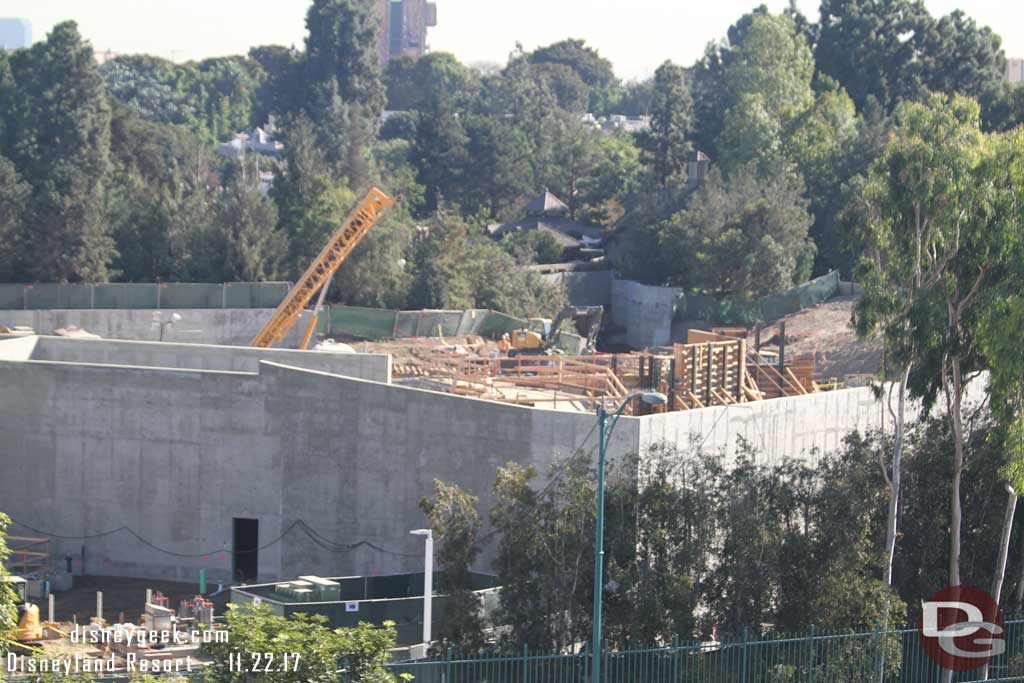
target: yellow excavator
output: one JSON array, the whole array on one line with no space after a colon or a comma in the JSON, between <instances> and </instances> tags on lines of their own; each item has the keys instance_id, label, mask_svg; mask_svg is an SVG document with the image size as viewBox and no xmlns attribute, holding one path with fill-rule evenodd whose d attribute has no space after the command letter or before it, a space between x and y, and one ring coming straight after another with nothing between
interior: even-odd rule
<instances>
[{"instance_id":1,"label":"yellow excavator","mask_svg":"<svg viewBox=\"0 0 1024 683\"><path fill-rule=\"evenodd\" d=\"M576 327L576 331L586 340L586 353L593 353L596 349L596 339L599 332L604 310L602 306L569 306L560 311L553 320L541 318L532 318L528 320L529 327L515 330L509 333L509 344L508 357L513 358L519 355L550 355L558 352L555 346L560 329L564 322L571 319Z\"/></svg>"},{"instance_id":2,"label":"yellow excavator","mask_svg":"<svg viewBox=\"0 0 1024 683\"><path fill-rule=\"evenodd\" d=\"M269 348L285 339L297 323L313 297L319 292L319 297L299 348L306 349L313 335L325 296L335 273L384 212L397 201L374 186L353 211L281 303L272 317L251 342L250 347Z\"/></svg>"}]
</instances>

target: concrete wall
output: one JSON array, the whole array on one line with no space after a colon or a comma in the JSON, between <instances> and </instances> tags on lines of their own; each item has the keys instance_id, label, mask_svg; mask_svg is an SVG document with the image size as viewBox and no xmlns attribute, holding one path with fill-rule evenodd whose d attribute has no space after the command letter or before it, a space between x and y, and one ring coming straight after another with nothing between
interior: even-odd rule
<instances>
[{"instance_id":1,"label":"concrete wall","mask_svg":"<svg viewBox=\"0 0 1024 683\"><path fill-rule=\"evenodd\" d=\"M845 435L855 429L862 431L886 427L883 403L876 401L867 387L757 402L662 414L645 417L640 432L640 448L642 453L649 445L666 441L684 446L694 440L708 450L723 450L730 456L735 454L738 440L742 438L759 450L765 462L772 463L786 457L810 457L814 451L829 451L839 447Z\"/></svg>"},{"instance_id":2,"label":"concrete wall","mask_svg":"<svg viewBox=\"0 0 1024 683\"><path fill-rule=\"evenodd\" d=\"M567 291L569 303L574 306L595 306L599 305L607 307L612 304L612 287L614 279L614 273L610 270L602 271L580 271L544 274L544 278L548 281L555 284L564 284Z\"/></svg>"},{"instance_id":3,"label":"concrete wall","mask_svg":"<svg viewBox=\"0 0 1024 683\"><path fill-rule=\"evenodd\" d=\"M38 338L37 336L17 337L8 337L0 334L0 359L5 360L29 360L34 352Z\"/></svg>"},{"instance_id":4,"label":"concrete wall","mask_svg":"<svg viewBox=\"0 0 1024 683\"><path fill-rule=\"evenodd\" d=\"M85 329L106 339L158 341L160 330L152 328L154 310L0 310L0 326L29 326L39 334L48 335L57 329L72 325ZM234 345L248 345L273 314L273 309L169 309L158 311L165 317L177 312L183 320L165 331L164 341L175 342ZM300 343L310 314L306 313L280 346L295 349Z\"/></svg>"},{"instance_id":5,"label":"concrete wall","mask_svg":"<svg viewBox=\"0 0 1024 683\"><path fill-rule=\"evenodd\" d=\"M683 291L677 288L647 286L632 281L616 280L612 284L612 317L615 325L626 328L625 343L634 348L668 345L672 343L672 322Z\"/></svg>"},{"instance_id":6,"label":"concrete wall","mask_svg":"<svg viewBox=\"0 0 1024 683\"><path fill-rule=\"evenodd\" d=\"M573 453L582 443L591 451L597 444L593 416L512 406L262 363L259 374L100 366L48 361L0 361L0 384L11 389L0 393L0 508L36 531L88 539L55 541L52 547L57 557L84 549L87 573L195 580L200 567L208 568L211 581L227 580L231 573L232 517L257 518L260 522L260 581L306 574L337 575L412 570L422 563L422 541L407 533L425 523L417 502L432 492L434 478L453 481L477 493L487 507L497 467L511 461L536 465L542 473L555 458ZM636 449L639 421L627 418L618 426L611 447L612 456ZM394 555L367 547L345 548L364 541L405 555ZM94 536L126 527L165 552L143 543L124 530L100 537Z\"/></svg>"},{"instance_id":7,"label":"concrete wall","mask_svg":"<svg viewBox=\"0 0 1024 683\"><path fill-rule=\"evenodd\" d=\"M193 580L205 566L212 581L224 581L231 575L232 518L254 518L260 521L260 581L310 574L332 576L416 570L422 561L422 542L407 532L426 523L417 502L432 493L434 479L454 482L480 496L480 510L490 508L496 468L511 461L537 466L542 478L552 461L581 450L593 459L597 443L594 415L501 404L261 361L253 373L98 364L105 358L162 363L161 354L173 355L172 345L38 339L39 356L90 358L88 363L3 358L28 351L25 339L0 341L0 501L0 509L29 527L14 530L89 538L53 541L56 557L84 552L88 573ZM705 446L734 452L737 436L745 436L771 460L837 446L846 431L881 426L883 411L866 388L697 411L621 419L609 446L612 459L667 439L685 448L695 438ZM196 350L203 364L225 363L220 351ZM319 354L283 354L292 360Z\"/></svg>"},{"instance_id":8,"label":"concrete wall","mask_svg":"<svg viewBox=\"0 0 1024 683\"><path fill-rule=\"evenodd\" d=\"M79 339L56 337L37 337L38 341L34 346L28 359L40 361L52 361L150 367L257 373L260 360L273 361L292 366L320 370L331 373L386 383L390 381L391 357L385 354L342 354L280 349L264 349L222 346ZM1 353L7 342L0 342Z\"/></svg>"}]
</instances>

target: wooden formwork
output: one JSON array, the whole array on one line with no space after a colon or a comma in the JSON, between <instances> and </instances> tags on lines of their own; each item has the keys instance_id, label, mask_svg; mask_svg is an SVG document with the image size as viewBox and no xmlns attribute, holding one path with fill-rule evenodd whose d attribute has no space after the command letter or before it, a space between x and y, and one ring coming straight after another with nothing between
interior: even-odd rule
<instances>
[{"instance_id":1,"label":"wooden formwork","mask_svg":"<svg viewBox=\"0 0 1024 683\"><path fill-rule=\"evenodd\" d=\"M39 571L45 570L50 566L51 560L49 538L28 537L20 536L7 536L7 542L10 553L8 560L8 569L15 575L30 575Z\"/></svg>"},{"instance_id":2,"label":"wooden formwork","mask_svg":"<svg viewBox=\"0 0 1024 683\"><path fill-rule=\"evenodd\" d=\"M581 409L592 409L596 404L616 405L632 392L657 389L669 397L668 405L654 410L685 410L806 394L820 390L814 379L814 357L806 356L788 359L783 368L775 360L750 351L745 339L693 330L688 338L692 343L674 345L671 354L659 353L603 354L587 356L554 356L484 357L427 349L413 351L413 359L393 364L393 376L397 378L428 378L446 385L451 393L526 405L571 404ZM652 410L638 404L637 410Z\"/></svg>"}]
</instances>

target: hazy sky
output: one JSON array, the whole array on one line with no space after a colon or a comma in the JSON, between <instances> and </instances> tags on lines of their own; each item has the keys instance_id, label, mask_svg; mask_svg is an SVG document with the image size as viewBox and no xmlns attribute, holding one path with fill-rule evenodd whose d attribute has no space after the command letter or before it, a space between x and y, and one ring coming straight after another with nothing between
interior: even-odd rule
<instances>
[{"instance_id":1,"label":"hazy sky","mask_svg":"<svg viewBox=\"0 0 1024 683\"><path fill-rule=\"evenodd\" d=\"M453 52L463 63L504 62L517 41L529 49L568 37L583 38L613 62L619 75L628 78L649 76L665 58L688 65L700 56L707 42L721 38L734 20L759 3L755 0L721 0L697 3L692 0L437 0L440 25L430 31L429 42L432 50ZM35 39L41 39L58 20L74 19L95 48L119 53L144 52L179 61L246 52L249 46L265 44L303 45L306 0L1 0L0 15L31 18ZM991 26L1002 36L1008 56L1024 56L1024 4L1014 0L925 0L929 9L936 17L962 6L981 24ZM799 0L799 5L809 17L817 17L818 0ZM777 12L787 4L785 0L769 0L764 3Z\"/></svg>"}]
</instances>

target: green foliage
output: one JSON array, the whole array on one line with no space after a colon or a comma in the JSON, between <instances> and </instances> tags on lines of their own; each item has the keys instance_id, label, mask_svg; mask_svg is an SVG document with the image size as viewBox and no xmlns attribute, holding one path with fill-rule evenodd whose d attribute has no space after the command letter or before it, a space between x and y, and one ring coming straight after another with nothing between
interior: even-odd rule
<instances>
[{"instance_id":1,"label":"green foliage","mask_svg":"<svg viewBox=\"0 0 1024 683\"><path fill-rule=\"evenodd\" d=\"M9 518L0 512L0 655L6 655L12 642L11 637L17 624L17 617L16 596L12 589L3 580L8 574L5 564L9 556L9 552L6 542L6 530L10 522Z\"/></svg>"},{"instance_id":2,"label":"green foliage","mask_svg":"<svg viewBox=\"0 0 1024 683\"><path fill-rule=\"evenodd\" d=\"M18 261L20 257L21 241L24 237L22 221L31 189L29 185L21 180L14 165L0 155L0 281L9 281L13 279L19 267Z\"/></svg>"},{"instance_id":3,"label":"green foliage","mask_svg":"<svg viewBox=\"0 0 1024 683\"><path fill-rule=\"evenodd\" d=\"M562 67L573 75L573 79L568 78L564 70L546 68L541 72L548 74L554 82L555 93L562 93L567 86L577 91L572 97L559 96L559 101L567 111L590 111L599 114L605 113L616 96L618 81L614 74L611 62L600 56L597 50L587 46L583 40L569 39L536 50L528 56L530 63L547 67ZM569 86L565 84L572 79L584 87L573 84Z\"/></svg>"},{"instance_id":4,"label":"green foliage","mask_svg":"<svg viewBox=\"0 0 1024 683\"><path fill-rule=\"evenodd\" d=\"M642 136L641 144L644 150L645 163L649 168L653 182L661 188L686 182L686 163L690 148L687 138L691 127L692 101L684 70L668 60L655 71L652 99L650 104L651 130Z\"/></svg>"},{"instance_id":5,"label":"green foliage","mask_svg":"<svg viewBox=\"0 0 1024 683\"><path fill-rule=\"evenodd\" d=\"M337 178L346 177L352 186L360 187L366 184L369 171L366 155L377 129L379 116L385 105L386 96L381 78L377 48L377 23L371 6L357 0L315 0L307 13L306 25L308 32L302 70L303 96L292 111L296 113L302 112L312 121L318 145L331 172Z\"/></svg>"},{"instance_id":6,"label":"green foliage","mask_svg":"<svg viewBox=\"0 0 1024 683\"><path fill-rule=\"evenodd\" d=\"M108 93L116 100L147 121L185 126L208 142L223 141L236 132L267 121L254 117L254 103L267 75L257 61L240 57L217 58L181 65L149 55L125 55L106 62L100 68Z\"/></svg>"},{"instance_id":7,"label":"green foliage","mask_svg":"<svg viewBox=\"0 0 1024 683\"><path fill-rule=\"evenodd\" d=\"M82 39L73 21L56 25L46 40L13 54L11 64L16 90L3 114L12 146L7 152L22 177L32 188L31 200L27 205L19 256L24 269L18 274L29 279L57 282L105 282L115 253L114 243L101 209L109 167L110 107L90 46Z\"/></svg>"},{"instance_id":8,"label":"green foliage","mask_svg":"<svg viewBox=\"0 0 1024 683\"><path fill-rule=\"evenodd\" d=\"M537 230L514 232L506 235L501 239L500 244L519 264L549 264L561 262L564 250L550 233Z\"/></svg>"},{"instance_id":9,"label":"green foliage","mask_svg":"<svg viewBox=\"0 0 1024 683\"><path fill-rule=\"evenodd\" d=\"M440 590L448 599L441 627L435 638L440 641L435 647L442 652L451 646L464 653L483 648L483 622L479 597L473 593L471 571L480 553L479 536L482 523L476 509L478 499L455 485L435 480L433 498L421 500L420 507L429 518L435 539L440 543L437 559L443 571L439 585Z\"/></svg>"},{"instance_id":10,"label":"green foliage","mask_svg":"<svg viewBox=\"0 0 1024 683\"><path fill-rule=\"evenodd\" d=\"M296 614L289 618L275 615L265 606L258 607L229 605L226 617L229 641L202 645L202 653L213 660L206 670L208 678L217 683L335 683L343 680L364 683L390 683L396 679L384 668L389 659L389 649L394 648L395 634L392 622L384 622L382 629L362 622L358 627L330 629L326 626L327 619L321 615ZM231 670L230 656L241 654L243 663L250 663L251 653L273 653L275 663L290 663L289 670L270 673L239 673ZM342 678L341 669L347 673Z\"/></svg>"},{"instance_id":11,"label":"green foliage","mask_svg":"<svg viewBox=\"0 0 1024 683\"><path fill-rule=\"evenodd\" d=\"M220 229L213 237L212 250L222 264L221 281L262 281L275 279L279 271L279 266L287 239L277 228L277 210L273 203L261 195L258 186L258 179L246 176L244 172L226 188L224 199L220 206Z\"/></svg>"},{"instance_id":12,"label":"green foliage","mask_svg":"<svg viewBox=\"0 0 1024 683\"><path fill-rule=\"evenodd\" d=\"M781 169L763 178L753 165L746 165L727 179L715 168L692 199L687 208L656 228L661 266L657 272L663 273L666 283L700 293L741 297L754 297L781 291L804 281L809 274L813 245L807 237L811 219L800 179Z\"/></svg>"},{"instance_id":13,"label":"green foliage","mask_svg":"<svg viewBox=\"0 0 1024 683\"><path fill-rule=\"evenodd\" d=\"M517 317L551 316L566 305L566 294L563 288L547 283L540 275L520 269L513 258L500 245L484 235L482 230L472 231L464 221L445 211L439 211L433 221L414 243L410 259L413 281L408 302L415 308L453 310L479 308L498 310Z\"/></svg>"}]
</instances>

